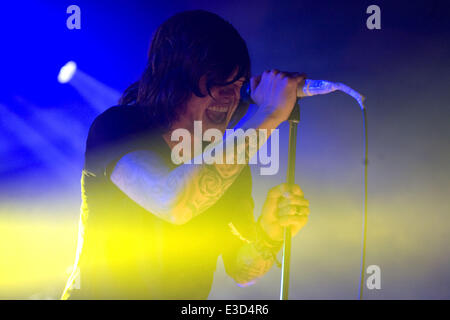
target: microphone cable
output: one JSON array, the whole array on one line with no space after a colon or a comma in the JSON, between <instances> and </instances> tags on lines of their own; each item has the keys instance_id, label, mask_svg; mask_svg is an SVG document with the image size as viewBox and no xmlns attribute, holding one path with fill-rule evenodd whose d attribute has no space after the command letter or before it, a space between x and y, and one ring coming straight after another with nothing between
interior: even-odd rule
<instances>
[{"instance_id":1,"label":"microphone cable","mask_svg":"<svg viewBox=\"0 0 450 320\"><path fill-rule=\"evenodd\" d=\"M363 300L364 277L366 253L367 241L367 211L368 189L368 139L367 116L367 111L362 101L360 105L362 110L363 133L364 147L364 157L363 161L364 165L363 184L363 214L362 231L361 260L360 281L359 296L359 300Z\"/></svg>"}]
</instances>

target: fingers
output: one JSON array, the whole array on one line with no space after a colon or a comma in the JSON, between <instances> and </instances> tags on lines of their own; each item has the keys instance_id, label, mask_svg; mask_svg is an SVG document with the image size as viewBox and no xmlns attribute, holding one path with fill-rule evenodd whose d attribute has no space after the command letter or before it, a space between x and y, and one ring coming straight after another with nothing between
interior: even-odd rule
<instances>
[{"instance_id":1,"label":"fingers","mask_svg":"<svg viewBox=\"0 0 450 320\"><path fill-rule=\"evenodd\" d=\"M270 70L266 70L263 72L263 76L267 77L268 76L272 75L276 75L280 73L281 72L277 69L272 69Z\"/></svg>"},{"instance_id":2,"label":"fingers","mask_svg":"<svg viewBox=\"0 0 450 320\"><path fill-rule=\"evenodd\" d=\"M293 78L298 80L299 81L300 81L306 78L306 74L305 73L293 72L287 72L281 71L277 69L273 69L271 70L267 70L262 74L266 76L272 75L270 76L277 76L280 78Z\"/></svg>"},{"instance_id":3,"label":"fingers","mask_svg":"<svg viewBox=\"0 0 450 320\"><path fill-rule=\"evenodd\" d=\"M263 208L261 221L270 228L272 228L273 233L279 235L283 233L283 228L290 227L291 229L292 236L295 236L303 226L307 223L310 212L308 200L304 199L302 189L296 184L291 184L283 183L270 189L268 193L266 201Z\"/></svg>"},{"instance_id":4,"label":"fingers","mask_svg":"<svg viewBox=\"0 0 450 320\"><path fill-rule=\"evenodd\" d=\"M255 76L250 79L250 84L251 92L254 92L259 83L260 83L261 79L261 75L257 75L259 76Z\"/></svg>"},{"instance_id":5,"label":"fingers","mask_svg":"<svg viewBox=\"0 0 450 320\"><path fill-rule=\"evenodd\" d=\"M310 210L309 207L297 206L285 206L287 207L280 208L277 213L279 218L286 216L307 216L310 214Z\"/></svg>"},{"instance_id":6,"label":"fingers","mask_svg":"<svg viewBox=\"0 0 450 320\"><path fill-rule=\"evenodd\" d=\"M305 73L295 72L291 73L290 73L292 77L299 79L304 79L308 76Z\"/></svg>"},{"instance_id":7,"label":"fingers","mask_svg":"<svg viewBox=\"0 0 450 320\"><path fill-rule=\"evenodd\" d=\"M280 217L279 222L280 226L285 227L283 228L290 227L292 228L294 232L293 236L294 235L306 224L308 220L308 216L283 216L285 217Z\"/></svg>"},{"instance_id":8,"label":"fingers","mask_svg":"<svg viewBox=\"0 0 450 320\"><path fill-rule=\"evenodd\" d=\"M308 207L309 205L309 201L306 199L302 197L298 196L293 196L295 197L287 198L281 198L283 199L278 202L278 208L280 208L280 209L287 206L301 206Z\"/></svg>"},{"instance_id":9,"label":"fingers","mask_svg":"<svg viewBox=\"0 0 450 320\"><path fill-rule=\"evenodd\" d=\"M258 76L252 77L251 82L254 77L256 81L254 88L251 83L251 90L255 89L262 78L277 77L282 79L285 78L293 78L297 80L299 82L305 79L306 78L306 74L305 73L293 72L284 72L277 69L273 69L269 70L265 70L262 74Z\"/></svg>"},{"instance_id":10,"label":"fingers","mask_svg":"<svg viewBox=\"0 0 450 320\"><path fill-rule=\"evenodd\" d=\"M285 72L275 69L264 71L261 75L252 77L250 80L250 87L251 91L250 95L254 102L265 110L265 113L280 122L285 121L290 113L294 104L301 82L304 81L305 75L297 72Z\"/></svg>"},{"instance_id":11,"label":"fingers","mask_svg":"<svg viewBox=\"0 0 450 320\"><path fill-rule=\"evenodd\" d=\"M302 190L299 185L295 184L285 184L285 188L288 193L292 193L294 195L302 197L304 196L304 194Z\"/></svg>"}]
</instances>

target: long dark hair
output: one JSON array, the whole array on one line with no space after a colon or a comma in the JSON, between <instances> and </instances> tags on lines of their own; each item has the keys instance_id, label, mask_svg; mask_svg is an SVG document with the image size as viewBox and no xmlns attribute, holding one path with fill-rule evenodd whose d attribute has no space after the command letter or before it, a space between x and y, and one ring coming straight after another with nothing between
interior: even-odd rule
<instances>
[{"instance_id":1,"label":"long dark hair","mask_svg":"<svg viewBox=\"0 0 450 320\"><path fill-rule=\"evenodd\" d=\"M248 80L250 76L250 60L246 43L232 25L216 14L201 10L180 12L167 20L154 33L149 49L147 65L140 79L125 90L119 101L120 104L133 104L141 106L147 111L153 126L166 130L172 125L185 110L186 104L192 93L200 97L204 97L199 87L199 79L205 74L208 94L211 95L210 89L214 86L220 86L227 85L243 77ZM245 113L249 104L240 103L231 121L234 125ZM237 74L231 82L226 81L237 68Z\"/></svg>"}]
</instances>

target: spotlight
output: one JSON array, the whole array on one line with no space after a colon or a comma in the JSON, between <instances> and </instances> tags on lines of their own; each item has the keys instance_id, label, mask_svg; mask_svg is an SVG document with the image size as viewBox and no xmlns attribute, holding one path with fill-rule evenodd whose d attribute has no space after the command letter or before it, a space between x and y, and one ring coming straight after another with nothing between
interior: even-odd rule
<instances>
[{"instance_id":1,"label":"spotlight","mask_svg":"<svg viewBox=\"0 0 450 320\"><path fill-rule=\"evenodd\" d=\"M108 86L86 73L81 69L79 69L74 61L69 61L61 68L57 78L60 83L67 83L77 90L80 94L89 104L92 107L100 112L104 111L111 106L116 105L121 95L118 91Z\"/></svg>"},{"instance_id":2,"label":"spotlight","mask_svg":"<svg viewBox=\"0 0 450 320\"><path fill-rule=\"evenodd\" d=\"M70 81L76 71L77 67L76 63L73 61L69 61L62 67L58 75L58 81L61 83L66 83Z\"/></svg>"}]
</instances>

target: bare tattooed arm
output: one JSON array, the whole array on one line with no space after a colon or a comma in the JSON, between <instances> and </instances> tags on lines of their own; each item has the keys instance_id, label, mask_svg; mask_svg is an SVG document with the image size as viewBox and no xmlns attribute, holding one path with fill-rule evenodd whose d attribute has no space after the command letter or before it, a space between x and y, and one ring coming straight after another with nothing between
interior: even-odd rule
<instances>
[{"instance_id":1,"label":"bare tattooed arm","mask_svg":"<svg viewBox=\"0 0 450 320\"><path fill-rule=\"evenodd\" d=\"M155 152L143 150L130 153L119 160L111 175L111 181L133 200L147 210L164 220L174 224L184 224L194 217L200 214L217 202L239 175L246 164L218 164L210 165L184 164L170 171ZM268 129L270 135L270 128L276 128L279 123L264 115L255 116L242 127L243 131L249 128ZM254 155L248 152L251 148L237 146L237 150L246 152L245 157L246 161ZM226 140L219 143L226 144ZM245 140L240 142L246 144Z\"/></svg>"}]
</instances>

